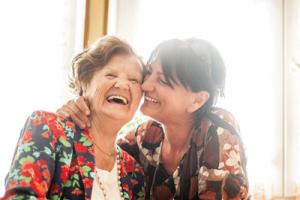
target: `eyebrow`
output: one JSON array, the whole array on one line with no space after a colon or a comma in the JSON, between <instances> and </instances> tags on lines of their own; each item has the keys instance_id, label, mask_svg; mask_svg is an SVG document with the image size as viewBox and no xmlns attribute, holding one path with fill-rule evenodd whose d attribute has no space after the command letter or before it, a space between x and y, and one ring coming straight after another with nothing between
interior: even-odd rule
<instances>
[{"instance_id":1,"label":"eyebrow","mask_svg":"<svg viewBox=\"0 0 300 200\"><path fill-rule=\"evenodd\" d=\"M164 73L159 71L156 73L161 76L165 77Z\"/></svg>"},{"instance_id":2,"label":"eyebrow","mask_svg":"<svg viewBox=\"0 0 300 200\"><path fill-rule=\"evenodd\" d=\"M150 69L153 73L153 68L150 64L148 67L149 71ZM157 71L156 73L159 74L163 75L165 74L161 71Z\"/></svg>"},{"instance_id":3,"label":"eyebrow","mask_svg":"<svg viewBox=\"0 0 300 200\"><path fill-rule=\"evenodd\" d=\"M138 79L141 75L142 78L142 74L140 73L132 73L131 75L137 77Z\"/></svg>"}]
</instances>

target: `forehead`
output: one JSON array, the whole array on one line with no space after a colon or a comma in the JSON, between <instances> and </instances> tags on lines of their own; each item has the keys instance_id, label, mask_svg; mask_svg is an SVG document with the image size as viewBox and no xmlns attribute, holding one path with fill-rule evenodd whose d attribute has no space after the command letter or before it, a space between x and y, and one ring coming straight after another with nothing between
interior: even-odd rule
<instances>
[{"instance_id":1,"label":"forehead","mask_svg":"<svg viewBox=\"0 0 300 200\"><path fill-rule=\"evenodd\" d=\"M175 85L179 86L183 86L181 81L180 80L178 75L176 74L178 73L175 66L170 62L162 63L161 59L157 58L157 59L152 61L148 66L148 70L157 75L157 76L164 77L170 85L174 88Z\"/></svg>"},{"instance_id":2,"label":"forehead","mask_svg":"<svg viewBox=\"0 0 300 200\"><path fill-rule=\"evenodd\" d=\"M117 54L113 56L112 56L110 60L108 62L103 68L105 70L117 71L120 72L120 71L134 73L141 74L142 76L142 64L140 60L135 56L133 55L121 54Z\"/></svg>"},{"instance_id":3,"label":"forehead","mask_svg":"<svg viewBox=\"0 0 300 200\"><path fill-rule=\"evenodd\" d=\"M150 68L151 68L152 71L154 71L158 72L163 73L163 69L162 68L160 59L157 58L157 59L151 61L151 63L149 63L147 67Z\"/></svg>"}]
</instances>

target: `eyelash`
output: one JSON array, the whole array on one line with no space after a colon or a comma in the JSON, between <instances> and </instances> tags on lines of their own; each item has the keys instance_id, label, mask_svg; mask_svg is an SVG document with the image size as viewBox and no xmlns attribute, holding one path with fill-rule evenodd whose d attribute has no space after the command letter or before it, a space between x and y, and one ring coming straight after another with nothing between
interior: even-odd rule
<instances>
[{"instance_id":1,"label":"eyelash","mask_svg":"<svg viewBox=\"0 0 300 200\"><path fill-rule=\"evenodd\" d=\"M138 79L132 78L128 80L133 84L138 84L141 82L137 80ZM109 78L107 79L113 79L117 77L116 75L112 74L108 74L105 76Z\"/></svg>"},{"instance_id":2,"label":"eyelash","mask_svg":"<svg viewBox=\"0 0 300 200\"><path fill-rule=\"evenodd\" d=\"M169 86L169 83L159 77L157 79L160 84L164 85ZM152 72L150 68L148 68L146 72L146 77L150 75L151 75Z\"/></svg>"},{"instance_id":3,"label":"eyelash","mask_svg":"<svg viewBox=\"0 0 300 200\"><path fill-rule=\"evenodd\" d=\"M161 84L165 85L169 85L166 81L160 78L158 80Z\"/></svg>"},{"instance_id":4,"label":"eyelash","mask_svg":"<svg viewBox=\"0 0 300 200\"><path fill-rule=\"evenodd\" d=\"M116 77L116 75L112 74L107 74L106 77L109 77L107 78L112 79Z\"/></svg>"},{"instance_id":5,"label":"eyelash","mask_svg":"<svg viewBox=\"0 0 300 200\"><path fill-rule=\"evenodd\" d=\"M129 79L129 81L133 84L139 84L140 82L136 79Z\"/></svg>"}]
</instances>

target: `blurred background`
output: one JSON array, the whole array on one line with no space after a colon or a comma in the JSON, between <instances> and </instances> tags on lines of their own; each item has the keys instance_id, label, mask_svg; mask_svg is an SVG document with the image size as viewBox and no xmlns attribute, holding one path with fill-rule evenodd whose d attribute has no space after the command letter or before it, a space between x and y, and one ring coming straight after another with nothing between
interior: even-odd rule
<instances>
[{"instance_id":1,"label":"blurred background","mask_svg":"<svg viewBox=\"0 0 300 200\"><path fill-rule=\"evenodd\" d=\"M196 37L208 40L217 47L224 59L228 71L225 96L218 104L233 113L240 124L242 137L245 144L248 158L248 172L253 199L300 199L300 161L298 153L300 152L300 126L298 122L300 118L300 0L132 0L11 0L9 1L0 1L0 54L1 58L0 71L0 89L1 93L0 110L0 162L0 196L3 196L5 175L8 171L20 131L28 115L35 110L47 110L53 112L69 99L73 97L67 89L67 77L72 57L90 45L96 38L108 34L116 35L127 40L146 61L152 49L163 39ZM138 112L137 119L141 118Z\"/></svg>"}]
</instances>

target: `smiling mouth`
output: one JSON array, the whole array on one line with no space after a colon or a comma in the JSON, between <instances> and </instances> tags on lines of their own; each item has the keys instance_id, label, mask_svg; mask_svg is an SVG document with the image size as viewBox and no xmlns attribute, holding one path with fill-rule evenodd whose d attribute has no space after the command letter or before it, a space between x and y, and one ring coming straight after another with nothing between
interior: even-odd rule
<instances>
[{"instance_id":1,"label":"smiling mouth","mask_svg":"<svg viewBox=\"0 0 300 200\"><path fill-rule=\"evenodd\" d=\"M128 103L128 102L127 98L122 96L116 95L112 95L107 97L107 101L110 103L114 103L122 105L127 105Z\"/></svg>"},{"instance_id":2,"label":"smiling mouth","mask_svg":"<svg viewBox=\"0 0 300 200\"><path fill-rule=\"evenodd\" d=\"M147 96L143 97L146 99L144 100L154 103L159 103L159 101L153 98Z\"/></svg>"}]
</instances>

